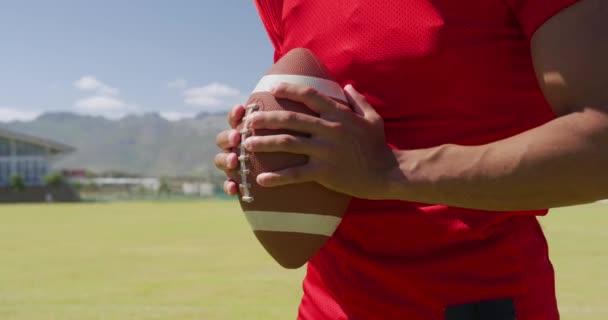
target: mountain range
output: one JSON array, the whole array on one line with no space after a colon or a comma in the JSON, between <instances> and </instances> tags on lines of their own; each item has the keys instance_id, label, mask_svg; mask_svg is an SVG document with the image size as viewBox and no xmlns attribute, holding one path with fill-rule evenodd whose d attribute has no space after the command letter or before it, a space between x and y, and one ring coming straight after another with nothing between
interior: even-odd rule
<instances>
[{"instance_id":1,"label":"mountain range","mask_svg":"<svg viewBox=\"0 0 608 320\"><path fill-rule=\"evenodd\" d=\"M166 176L199 176L208 177L220 174L214 167L213 158L218 149L215 145L215 137L218 132L228 127L225 113L201 113L194 117L175 121L167 120L156 113L150 113L139 115L130 115L118 120L112 120L97 116L89 116L63 112L44 113L32 121L19 121L0 123L0 127L19 132L49 139L72 146L76 149L73 153L62 156L53 163L54 168L86 169L95 172L119 171L139 175L159 177Z\"/></svg>"}]
</instances>

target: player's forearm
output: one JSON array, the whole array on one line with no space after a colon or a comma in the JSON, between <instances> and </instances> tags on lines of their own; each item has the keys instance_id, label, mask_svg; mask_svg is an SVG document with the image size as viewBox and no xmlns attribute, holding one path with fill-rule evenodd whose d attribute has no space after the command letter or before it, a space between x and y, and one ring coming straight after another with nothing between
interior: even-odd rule
<instances>
[{"instance_id":1,"label":"player's forearm","mask_svg":"<svg viewBox=\"0 0 608 320\"><path fill-rule=\"evenodd\" d=\"M608 197L608 114L589 110L559 118L542 126L510 138L486 145L472 147L453 145L446 145L429 149L398 152L400 167L394 172L390 190L391 198L410 201L491 210L520 210L545 208L586 203Z\"/></svg>"}]
</instances>

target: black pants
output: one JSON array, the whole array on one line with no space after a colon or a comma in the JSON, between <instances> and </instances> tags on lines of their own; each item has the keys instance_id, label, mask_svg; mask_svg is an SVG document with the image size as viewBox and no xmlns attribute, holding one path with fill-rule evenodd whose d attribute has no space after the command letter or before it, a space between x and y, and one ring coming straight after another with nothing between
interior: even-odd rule
<instances>
[{"instance_id":1,"label":"black pants","mask_svg":"<svg viewBox=\"0 0 608 320\"><path fill-rule=\"evenodd\" d=\"M486 301L447 307L446 310L446 320L516 320L514 304L512 299L497 299L499 300Z\"/></svg>"}]
</instances>

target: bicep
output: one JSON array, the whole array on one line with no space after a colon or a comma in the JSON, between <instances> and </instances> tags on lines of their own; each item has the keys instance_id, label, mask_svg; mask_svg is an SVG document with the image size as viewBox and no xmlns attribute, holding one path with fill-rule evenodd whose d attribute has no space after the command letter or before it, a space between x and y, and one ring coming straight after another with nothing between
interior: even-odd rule
<instances>
[{"instance_id":1,"label":"bicep","mask_svg":"<svg viewBox=\"0 0 608 320\"><path fill-rule=\"evenodd\" d=\"M563 10L544 23L533 35L531 41L532 56L537 77L541 88L548 101L558 115L563 115L589 108L598 109L603 112L608 112L608 2L604 0L582 0L577 3Z\"/></svg>"}]
</instances>

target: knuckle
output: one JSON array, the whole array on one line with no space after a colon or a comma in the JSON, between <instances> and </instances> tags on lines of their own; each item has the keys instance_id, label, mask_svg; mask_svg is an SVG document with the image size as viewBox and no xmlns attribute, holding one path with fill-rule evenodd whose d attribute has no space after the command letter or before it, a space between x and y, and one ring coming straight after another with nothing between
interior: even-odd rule
<instances>
[{"instance_id":1,"label":"knuckle","mask_svg":"<svg viewBox=\"0 0 608 320\"><path fill-rule=\"evenodd\" d=\"M230 111L227 115L227 120L231 127L235 127L238 123L240 120L238 117L238 112L240 105L235 105Z\"/></svg>"},{"instance_id":2,"label":"knuckle","mask_svg":"<svg viewBox=\"0 0 608 320\"><path fill-rule=\"evenodd\" d=\"M262 117L262 114L256 112L249 115L247 120L250 127L255 127L260 125L260 121Z\"/></svg>"},{"instance_id":3,"label":"knuckle","mask_svg":"<svg viewBox=\"0 0 608 320\"><path fill-rule=\"evenodd\" d=\"M277 141L280 146L287 147L291 146L295 143L295 139L293 136L287 135L283 135L278 137L278 141Z\"/></svg>"},{"instance_id":4,"label":"knuckle","mask_svg":"<svg viewBox=\"0 0 608 320\"><path fill-rule=\"evenodd\" d=\"M318 90L312 87L307 87L302 90L302 94L307 97L311 97L309 98L315 97L320 94L319 93Z\"/></svg>"},{"instance_id":5,"label":"knuckle","mask_svg":"<svg viewBox=\"0 0 608 320\"><path fill-rule=\"evenodd\" d=\"M231 194L230 185L230 183L227 179L224 183L223 188L224 192L229 195Z\"/></svg>"},{"instance_id":6,"label":"knuckle","mask_svg":"<svg viewBox=\"0 0 608 320\"><path fill-rule=\"evenodd\" d=\"M231 129L230 130L226 130L217 135L216 140L216 145L221 149L227 149L233 147L234 141L236 137L235 136L237 135L235 130Z\"/></svg>"},{"instance_id":7,"label":"knuckle","mask_svg":"<svg viewBox=\"0 0 608 320\"><path fill-rule=\"evenodd\" d=\"M289 122L294 122L298 120L299 119L299 115L297 113L293 112L287 112L284 116L284 121Z\"/></svg>"},{"instance_id":8,"label":"knuckle","mask_svg":"<svg viewBox=\"0 0 608 320\"><path fill-rule=\"evenodd\" d=\"M225 165L225 155L223 154L217 154L214 159L215 166L221 169L223 169Z\"/></svg>"},{"instance_id":9,"label":"knuckle","mask_svg":"<svg viewBox=\"0 0 608 320\"><path fill-rule=\"evenodd\" d=\"M311 124L314 126L319 127L329 127L331 128L330 124L326 123L328 122L320 118L314 118L311 120Z\"/></svg>"},{"instance_id":10,"label":"knuckle","mask_svg":"<svg viewBox=\"0 0 608 320\"><path fill-rule=\"evenodd\" d=\"M224 130L223 132L219 133L216 137L216 144L219 148L223 148L223 145L226 143L222 142L226 139L224 137L226 134Z\"/></svg>"},{"instance_id":11,"label":"knuckle","mask_svg":"<svg viewBox=\"0 0 608 320\"><path fill-rule=\"evenodd\" d=\"M374 112L369 112L369 116L368 116L371 120L373 122L383 122L383 119L378 113Z\"/></svg>"},{"instance_id":12,"label":"knuckle","mask_svg":"<svg viewBox=\"0 0 608 320\"><path fill-rule=\"evenodd\" d=\"M384 127L384 122L382 118L378 115L375 115L371 117L371 123L379 127Z\"/></svg>"},{"instance_id":13,"label":"knuckle","mask_svg":"<svg viewBox=\"0 0 608 320\"><path fill-rule=\"evenodd\" d=\"M336 103L335 101L332 101L335 106L335 110L336 109L342 112L347 112L352 113L352 109L348 106L344 104L340 103Z\"/></svg>"},{"instance_id":14,"label":"knuckle","mask_svg":"<svg viewBox=\"0 0 608 320\"><path fill-rule=\"evenodd\" d=\"M272 92L276 94L284 94L287 90L288 86L287 83L281 82L272 89Z\"/></svg>"},{"instance_id":15,"label":"knuckle","mask_svg":"<svg viewBox=\"0 0 608 320\"><path fill-rule=\"evenodd\" d=\"M263 144L264 140L264 138L263 137L259 137L253 136L246 139L245 139L244 143L245 147L251 150L255 149L261 144Z\"/></svg>"},{"instance_id":16,"label":"knuckle","mask_svg":"<svg viewBox=\"0 0 608 320\"><path fill-rule=\"evenodd\" d=\"M341 132L344 131L344 124L340 122L331 122L326 125L332 130L337 132Z\"/></svg>"},{"instance_id":17,"label":"knuckle","mask_svg":"<svg viewBox=\"0 0 608 320\"><path fill-rule=\"evenodd\" d=\"M327 127L331 130L331 134L343 137L346 133L346 128L344 124L340 122L329 122L327 125Z\"/></svg>"}]
</instances>

